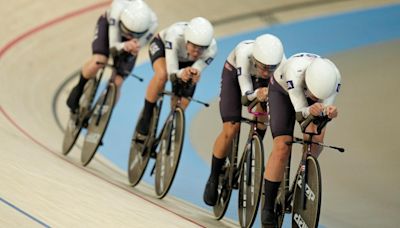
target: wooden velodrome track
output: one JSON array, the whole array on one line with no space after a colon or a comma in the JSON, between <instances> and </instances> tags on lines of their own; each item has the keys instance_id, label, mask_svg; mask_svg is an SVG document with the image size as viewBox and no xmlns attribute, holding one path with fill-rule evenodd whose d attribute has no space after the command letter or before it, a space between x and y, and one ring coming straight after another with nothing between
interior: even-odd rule
<instances>
[{"instance_id":1,"label":"wooden velodrome track","mask_svg":"<svg viewBox=\"0 0 400 228\"><path fill-rule=\"evenodd\" d=\"M1 2L2 27L0 34L0 220L0 227L29 227L42 226L65 227L77 226L83 227L236 227L236 222L227 220L215 221L209 212L170 196L162 200L156 200L152 189L143 184L134 189L128 187L126 175L98 155L88 168L81 168L77 151L67 158L60 155L62 133L55 123L51 103L56 90L69 74L79 68L90 54L90 44L94 24L99 14L104 11L109 2L105 1L83 0L56 1L44 0L38 1L19 0ZM334 135L346 131L347 137L335 137L346 147L352 150L344 156L323 156L324 168L333 182L324 184L326 190L322 218L323 224L332 227L395 227L399 223L400 199L397 192L400 188L398 170L399 163L397 129L400 125L396 115L399 110L397 96L394 92L399 81L395 67L399 57L399 41L332 56L344 75L358 74L364 77L362 89L347 90L339 100L343 118L333 128L329 139L335 139ZM176 21L189 19L197 15L205 16L215 23L216 34L220 36L232 34L275 23L282 23L321 15L396 2L387 0L373 1L277 1L252 0L246 1L194 1L190 0L160 1L152 0L148 2L157 13L162 28ZM55 106L64 114L61 118L64 123L68 113L64 103ZM348 79L346 87L359 86L359 81ZM376 79L383 71L385 79ZM212 118L220 118L215 109ZM143 51L140 58L147 58L147 53ZM382 58L373 57L377 52ZM62 94L64 102L66 94ZM215 134L220 130L216 127Z\"/></svg>"}]
</instances>

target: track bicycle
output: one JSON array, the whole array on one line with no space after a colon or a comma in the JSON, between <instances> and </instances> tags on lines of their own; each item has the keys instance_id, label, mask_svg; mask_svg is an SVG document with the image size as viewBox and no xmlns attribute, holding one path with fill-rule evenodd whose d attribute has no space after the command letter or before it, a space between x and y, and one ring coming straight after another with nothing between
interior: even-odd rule
<instances>
[{"instance_id":1,"label":"track bicycle","mask_svg":"<svg viewBox=\"0 0 400 228\"><path fill-rule=\"evenodd\" d=\"M318 161L311 153L311 148L312 144L324 147L328 147L336 150L340 152L345 152L344 148L327 145L312 141L313 136L321 134L321 132L326 125L331 120L326 116L319 116L317 117L310 115L306 120L302 122L300 126L303 133L309 136L307 140L296 137L293 138L293 141L287 142L288 145L297 144L303 144L302 157L299 166L290 188L289 189L290 179L290 173L291 153L289 156L288 162L285 168L284 178L280 185L275 203L275 210L278 220L278 227L282 227L285 213L292 213L292 227L318 227L319 219L320 215L322 186L320 166ZM317 127L316 132L305 132L310 123L314 123Z\"/></svg>"},{"instance_id":2,"label":"track bicycle","mask_svg":"<svg viewBox=\"0 0 400 228\"><path fill-rule=\"evenodd\" d=\"M239 222L242 227L251 227L253 224L256 217L261 196L264 167L264 148L260 137L257 132L257 125L261 124L266 125L266 123L258 120L260 116L267 116L268 114L267 110L268 104L264 102L260 104L264 107L264 112L256 112L252 110L258 103L258 101L253 101L248 108L248 112L254 117L251 119L243 117L241 119L241 123L245 123L250 125L250 130L244 147L244 151L238 164L238 149L240 134L240 130L236 135L233 141L229 155L227 157L219 178L218 189L218 199L216 204L213 209L214 214L217 219L222 219L228 207L231 195L233 189L239 189L238 206Z\"/></svg>"},{"instance_id":3,"label":"track bicycle","mask_svg":"<svg viewBox=\"0 0 400 228\"><path fill-rule=\"evenodd\" d=\"M155 174L155 190L157 197L161 199L166 196L172 184L178 167L184 141L185 129L185 118L184 111L180 104L183 97L191 101L193 101L208 107L208 104L190 97L185 97L183 94L184 89L188 87L191 82L185 83L179 79L172 79L172 92L168 91L161 92L154 108L150 124L149 133L148 137L144 140L138 138L137 125L133 135L131 143L128 165L128 178L132 187L137 185L142 178L148 164L150 158L156 159L154 166L151 171L151 175ZM171 96L172 103L170 112L157 136L158 127L164 96ZM138 124L143 112L143 110L137 121Z\"/></svg>"}]
</instances>

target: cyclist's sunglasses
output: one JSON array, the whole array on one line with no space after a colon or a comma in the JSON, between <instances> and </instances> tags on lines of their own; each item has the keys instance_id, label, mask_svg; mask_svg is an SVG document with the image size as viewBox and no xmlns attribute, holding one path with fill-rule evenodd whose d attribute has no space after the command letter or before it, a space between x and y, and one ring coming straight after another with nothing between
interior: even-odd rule
<instances>
[{"instance_id":1,"label":"cyclist's sunglasses","mask_svg":"<svg viewBox=\"0 0 400 228\"><path fill-rule=\"evenodd\" d=\"M189 41L186 42L188 43L194 47L196 49L200 49L198 50L202 51L206 50L209 46L201 46L193 43Z\"/></svg>"},{"instance_id":2,"label":"cyclist's sunglasses","mask_svg":"<svg viewBox=\"0 0 400 228\"><path fill-rule=\"evenodd\" d=\"M273 72L278 68L279 64L273 65L267 65L260 62L253 57L255 67L259 69L264 71Z\"/></svg>"},{"instance_id":3,"label":"cyclist's sunglasses","mask_svg":"<svg viewBox=\"0 0 400 228\"><path fill-rule=\"evenodd\" d=\"M121 34L126 37L139 39L140 38L145 34L148 30L143 31L145 32L140 32L140 33L129 30L120 20L119 25L121 32Z\"/></svg>"}]
</instances>

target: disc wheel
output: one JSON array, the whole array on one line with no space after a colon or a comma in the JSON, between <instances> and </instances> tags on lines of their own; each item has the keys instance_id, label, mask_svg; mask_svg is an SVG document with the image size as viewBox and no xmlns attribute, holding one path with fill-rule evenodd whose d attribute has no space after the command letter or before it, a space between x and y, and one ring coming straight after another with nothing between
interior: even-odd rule
<instances>
[{"instance_id":1,"label":"disc wheel","mask_svg":"<svg viewBox=\"0 0 400 228\"><path fill-rule=\"evenodd\" d=\"M303 179L302 175L298 175L296 182L294 193L293 207L292 220L292 227L317 227L319 222L320 211L321 203L321 177L320 168L317 160L313 156L309 155L306 160L307 164L306 176L307 184L306 184L304 200L305 200L305 205L302 205L301 199L302 195L302 189Z\"/></svg>"}]
</instances>

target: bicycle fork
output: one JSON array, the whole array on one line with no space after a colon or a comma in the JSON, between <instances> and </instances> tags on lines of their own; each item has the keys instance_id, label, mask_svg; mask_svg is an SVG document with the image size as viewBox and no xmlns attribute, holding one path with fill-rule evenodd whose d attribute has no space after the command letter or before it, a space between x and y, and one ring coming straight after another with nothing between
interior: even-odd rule
<instances>
[{"instance_id":1,"label":"bicycle fork","mask_svg":"<svg viewBox=\"0 0 400 228\"><path fill-rule=\"evenodd\" d=\"M96 105L94 112L96 114L97 114L96 122L96 126L98 126L101 118L104 113L107 112L109 107L106 107L105 109L105 104L110 90L110 85L107 85L107 87L108 87L104 96L104 98L100 106L98 108ZM105 110L103 111L104 108Z\"/></svg>"},{"instance_id":2,"label":"bicycle fork","mask_svg":"<svg viewBox=\"0 0 400 228\"><path fill-rule=\"evenodd\" d=\"M288 161L285 168L284 178L285 186L284 184L284 189L285 197L284 195L285 203L285 209L284 207L285 213L291 213L292 208L291 203L291 202L293 198L293 194L294 184L289 190L290 180L290 173L291 157L291 153L289 153ZM296 177L297 179L297 174Z\"/></svg>"},{"instance_id":3,"label":"bicycle fork","mask_svg":"<svg viewBox=\"0 0 400 228\"><path fill-rule=\"evenodd\" d=\"M151 152L154 155L150 157L157 159L155 158L157 158L157 153L161 153L160 152L156 152L156 150L159 145L161 141L161 139L164 134L168 134L168 139L170 138L172 133L174 130L174 126L173 119L174 121L175 112L173 109L171 113L168 117L167 120L164 125L161 132L160 136L155 140L155 142L152 147ZM170 154L171 140L167 140L165 148L168 154L169 152ZM153 175L156 167L156 164L157 160L156 161L152 168L150 175L151 176Z\"/></svg>"},{"instance_id":4,"label":"bicycle fork","mask_svg":"<svg viewBox=\"0 0 400 228\"><path fill-rule=\"evenodd\" d=\"M307 176L308 168L306 162L307 164L307 155L311 153L311 144L306 144L308 145L304 145L304 147L305 153L303 153L301 162L300 171L299 169L300 174L299 174L301 178L298 181L301 186L301 198L300 202L303 210L305 210L307 201L306 199L307 197L307 181L308 183ZM311 137L310 140L311 142Z\"/></svg>"}]
</instances>

